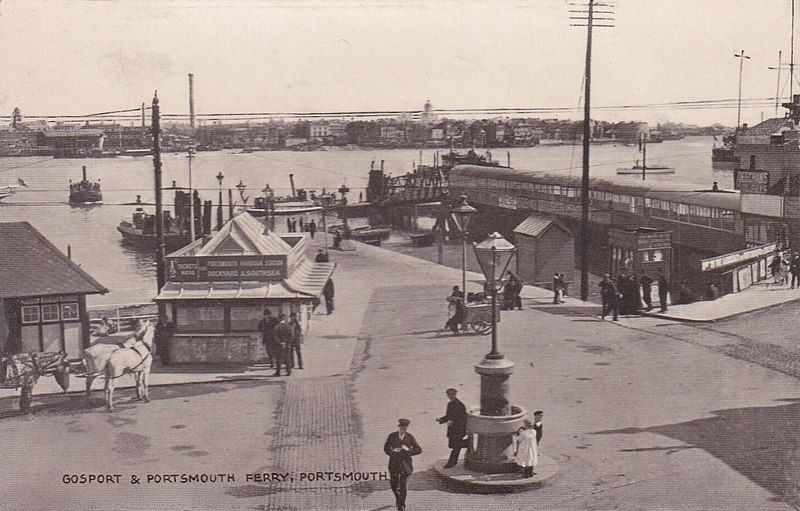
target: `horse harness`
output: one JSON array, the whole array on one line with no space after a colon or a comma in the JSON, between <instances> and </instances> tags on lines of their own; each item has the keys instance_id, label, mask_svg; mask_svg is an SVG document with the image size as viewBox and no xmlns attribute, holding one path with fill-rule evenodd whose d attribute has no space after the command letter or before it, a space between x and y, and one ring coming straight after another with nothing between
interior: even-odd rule
<instances>
[{"instance_id":1,"label":"horse harness","mask_svg":"<svg viewBox=\"0 0 800 511\"><path fill-rule=\"evenodd\" d=\"M136 372L136 369L142 365L146 360L152 356L152 353L145 343L140 345L147 351L143 355L139 350L139 345L134 345L133 347L127 348L120 345L118 349L130 349L134 351L141 357L141 361L135 366L131 368L125 370L118 376L114 376L110 379L116 379L121 377L126 374L130 374Z\"/></svg>"}]
</instances>

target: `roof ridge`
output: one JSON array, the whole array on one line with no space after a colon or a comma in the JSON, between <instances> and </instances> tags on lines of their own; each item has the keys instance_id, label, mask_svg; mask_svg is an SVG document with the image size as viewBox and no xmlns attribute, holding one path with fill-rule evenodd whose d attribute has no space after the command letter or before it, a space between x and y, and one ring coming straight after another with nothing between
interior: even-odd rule
<instances>
[{"instance_id":1,"label":"roof ridge","mask_svg":"<svg viewBox=\"0 0 800 511\"><path fill-rule=\"evenodd\" d=\"M104 294L109 291L107 288L98 282L90 275L62 252L49 240L27 221L20 222L10 222L22 224L41 241L45 244L45 246L58 256L61 260L65 262L82 277L87 280L89 284L96 288L100 294Z\"/></svg>"}]
</instances>

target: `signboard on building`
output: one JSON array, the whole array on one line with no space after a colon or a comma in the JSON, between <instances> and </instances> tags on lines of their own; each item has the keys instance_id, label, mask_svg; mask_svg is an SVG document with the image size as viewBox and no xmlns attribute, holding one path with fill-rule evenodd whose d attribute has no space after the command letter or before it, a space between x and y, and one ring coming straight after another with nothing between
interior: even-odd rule
<instances>
[{"instance_id":1,"label":"signboard on building","mask_svg":"<svg viewBox=\"0 0 800 511\"><path fill-rule=\"evenodd\" d=\"M192 258L178 259L171 262L170 275L170 280L177 281L201 281L212 282L231 281L235 282L246 281L278 281L283 279L285 274L285 259L251 258L237 258Z\"/></svg>"},{"instance_id":2,"label":"signboard on building","mask_svg":"<svg viewBox=\"0 0 800 511\"><path fill-rule=\"evenodd\" d=\"M736 170L736 188L745 193L766 194L768 190L769 175L768 172L758 171L748 171Z\"/></svg>"},{"instance_id":3,"label":"signboard on building","mask_svg":"<svg viewBox=\"0 0 800 511\"><path fill-rule=\"evenodd\" d=\"M742 193L740 198L741 212L747 214L752 214L779 218L783 216L783 197L779 196L747 193Z\"/></svg>"},{"instance_id":4,"label":"signboard on building","mask_svg":"<svg viewBox=\"0 0 800 511\"><path fill-rule=\"evenodd\" d=\"M765 257L775 252L777 244L773 242L768 244L753 248L706 259L701 260L701 271L707 271L726 266L744 262L750 260L761 257Z\"/></svg>"}]
</instances>

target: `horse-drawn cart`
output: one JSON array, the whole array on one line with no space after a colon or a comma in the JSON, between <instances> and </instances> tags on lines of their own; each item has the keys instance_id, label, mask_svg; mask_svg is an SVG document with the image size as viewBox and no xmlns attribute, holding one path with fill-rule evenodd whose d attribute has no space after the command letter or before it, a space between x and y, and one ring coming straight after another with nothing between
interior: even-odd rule
<instances>
[{"instance_id":1,"label":"horse-drawn cart","mask_svg":"<svg viewBox=\"0 0 800 511\"><path fill-rule=\"evenodd\" d=\"M492 307L491 303L483 303L479 304L469 304L464 307L464 317L462 323L462 327L465 331L471 328L474 331L483 334L491 333L492 323ZM498 305L496 312L496 321L500 322L500 310Z\"/></svg>"},{"instance_id":2,"label":"horse-drawn cart","mask_svg":"<svg viewBox=\"0 0 800 511\"><path fill-rule=\"evenodd\" d=\"M40 376L54 376L60 387L66 392L69 386L70 372L65 352L32 352L16 354L0 358L0 388L11 389L22 389L19 404L20 410L24 413L28 413L31 405L33 388Z\"/></svg>"}]
</instances>

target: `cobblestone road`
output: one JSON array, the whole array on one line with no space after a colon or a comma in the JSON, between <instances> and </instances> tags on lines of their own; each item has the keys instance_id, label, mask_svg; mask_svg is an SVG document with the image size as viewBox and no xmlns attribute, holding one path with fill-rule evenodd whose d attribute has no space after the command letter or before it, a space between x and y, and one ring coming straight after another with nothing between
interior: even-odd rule
<instances>
[{"instance_id":1,"label":"cobblestone road","mask_svg":"<svg viewBox=\"0 0 800 511\"><path fill-rule=\"evenodd\" d=\"M278 407L272 438L274 454L273 470L293 474L293 480L287 483L273 483L265 508L269 510L310 509L363 509L361 498L354 490L356 483L349 479L338 481L329 479L334 476L325 475L319 481L316 472L347 474L358 471L358 421L350 392L350 376L343 375L316 380L303 380L287 382ZM308 474L304 479L300 474Z\"/></svg>"}]
</instances>

